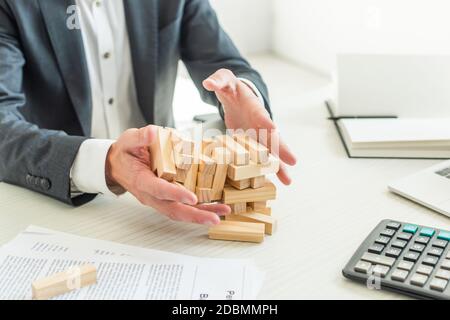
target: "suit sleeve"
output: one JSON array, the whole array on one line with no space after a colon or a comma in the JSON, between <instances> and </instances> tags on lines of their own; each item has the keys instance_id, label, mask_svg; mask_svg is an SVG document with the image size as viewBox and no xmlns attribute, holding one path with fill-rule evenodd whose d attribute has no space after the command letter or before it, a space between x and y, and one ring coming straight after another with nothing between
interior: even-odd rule
<instances>
[{"instance_id":1,"label":"suit sleeve","mask_svg":"<svg viewBox=\"0 0 450 320\"><path fill-rule=\"evenodd\" d=\"M26 62L21 49L16 25L6 2L2 0L0 4L0 180L12 184L30 189L71 205L80 205L92 199L95 195L85 195L72 199L70 193L70 169L81 143L87 138L81 137L69 136L63 132L42 129L26 120L19 110L26 104L26 97L22 91L23 69Z\"/></svg>"},{"instance_id":2,"label":"suit sleeve","mask_svg":"<svg viewBox=\"0 0 450 320\"><path fill-rule=\"evenodd\" d=\"M204 101L210 104L220 107L220 104L214 93L209 92L203 88L202 82L212 74L221 68L225 68L231 70L238 77L250 80L258 89L263 97L266 109L271 114L268 92L267 87L259 73L251 67L249 63L243 58L230 38L220 25L216 14L208 0L187 0L185 4L182 27L181 44L181 57L186 66Z\"/></svg>"}]
</instances>

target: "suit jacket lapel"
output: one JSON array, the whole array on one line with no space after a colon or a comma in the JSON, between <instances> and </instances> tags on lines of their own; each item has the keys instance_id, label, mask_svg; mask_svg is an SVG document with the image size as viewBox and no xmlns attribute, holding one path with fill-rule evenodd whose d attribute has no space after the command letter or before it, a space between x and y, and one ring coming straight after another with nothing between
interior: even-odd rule
<instances>
[{"instance_id":1,"label":"suit jacket lapel","mask_svg":"<svg viewBox=\"0 0 450 320\"><path fill-rule=\"evenodd\" d=\"M158 45L158 0L124 0L124 5L131 50L138 101L143 114L148 123L154 123L154 103Z\"/></svg>"},{"instance_id":2,"label":"suit jacket lapel","mask_svg":"<svg viewBox=\"0 0 450 320\"><path fill-rule=\"evenodd\" d=\"M44 18L45 23L65 84L81 125L86 136L89 136L91 131L92 111L92 101L89 76L84 49L81 30L77 29L70 30L67 26L67 20L69 16L67 12L68 7L75 4L75 0L40 0L41 11Z\"/></svg>"}]
</instances>

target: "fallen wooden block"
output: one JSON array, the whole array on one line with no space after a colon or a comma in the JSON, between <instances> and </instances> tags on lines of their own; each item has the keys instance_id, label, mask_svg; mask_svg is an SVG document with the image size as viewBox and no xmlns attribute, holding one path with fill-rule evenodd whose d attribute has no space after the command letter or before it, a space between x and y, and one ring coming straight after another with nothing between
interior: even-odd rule
<instances>
[{"instance_id":1,"label":"fallen wooden block","mask_svg":"<svg viewBox=\"0 0 450 320\"><path fill-rule=\"evenodd\" d=\"M234 181L228 178L227 183L236 189L240 190L244 190L245 189L250 188L251 184L251 180L250 179L246 179L237 181Z\"/></svg>"},{"instance_id":2,"label":"fallen wooden block","mask_svg":"<svg viewBox=\"0 0 450 320\"><path fill-rule=\"evenodd\" d=\"M223 191L226 182L228 166L231 162L231 152L222 146L221 148L215 148L212 155L213 159L216 163L216 171L214 177L212 188L212 201L217 201L222 199Z\"/></svg>"},{"instance_id":3,"label":"fallen wooden block","mask_svg":"<svg viewBox=\"0 0 450 320\"><path fill-rule=\"evenodd\" d=\"M265 229L265 225L262 223L251 223L236 221L222 221L219 225L211 227L209 230L209 239L232 241L239 241L259 243L263 242L264 238Z\"/></svg>"},{"instance_id":4,"label":"fallen wooden block","mask_svg":"<svg viewBox=\"0 0 450 320\"><path fill-rule=\"evenodd\" d=\"M185 137L178 131L174 129L168 129L170 132L174 151L179 154L190 155L194 155L195 143L191 140Z\"/></svg>"},{"instance_id":5,"label":"fallen wooden block","mask_svg":"<svg viewBox=\"0 0 450 320\"><path fill-rule=\"evenodd\" d=\"M258 176L260 177L251 178L250 180L250 184L251 188L256 189L263 187L265 184L266 179L265 176Z\"/></svg>"},{"instance_id":6,"label":"fallen wooden block","mask_svg":"<svg viewBox=\"0 0 450 320\"><path fill-rule=\"evenodd\" d=\"M234 138L236 141L248 150L250 155L250 159L254 162L258 164L262 164L267 162L269 158L269 152L268 148L259 143L250 137L246 135L235 135Z\"/></svg>"},{"instance_id":7,"label":"fallen wooden block","mask_svg":"<svg viewBox=\"0 0 450 320\"><path fill-rule=\"evenodd\" d=\"M177 174L175 180L176 181L184 184L186 180L188 170L185 170L177 168Z\"/></svg>"},{"instance_id":8,"label":"fallen wooden block","mask_svg":"<svg viewBox=\"0 0 450 320\"><path fill-rule=\"evenodd\" d=\"M222 135L224 136L220 136L216 137L221 146L226 147L231 153L234 165L239 166L248 165L250 160L250 155L248 151L242 146L234 140L231 136L227 135ZM237 180L241 180L239 179L234 179Z\"/></svg>"},{"instance_id":9,"label":"fallen wooden block","mask_svg":"<svg viewBox=\"0 0 450 320\"><path fill-rule=\"evenodd\" d=\"M37 280L32 283L32 298L38 300L45 300L93 284L97 282L97 274L96 267L92 265L84 265L79 267L72 267L66 271L49 276L49 277Z\"/></svg>"},{"instance_id":10,"label":"fallen wooden block","mask_svg":"<svg viewBox=\"0 0 450 320\"><path fill-rule=\"evenodd\" d=\"M210 188L204 188L196 187L196 193L198 200L199 203L207 203L211 202L212 189Z\"/></svg>"},{"instance_id":11,"label":"fallen wooden block","mask_svg":"<svg viewBox=\"0 0 450 320\"><path fill-rule=\"evenodd\" d=\"M261 188L257 189L252 189L238 190L232 187L225 187L223 194L223 204L230 204L246 202L254 202L272 200L276 199L276 188L274 184L269 181L266 181L265 186Z\"/></svg>"},{"instance_id":12,"label":"fallen wooden block","mask_svg":"<svg viewBox=\"0 0 450 320\"><path fill-rule=\"evenodd\" d=\"M184 183L184 187L190 191L194 193L196 193L197 177L198 173L198 169L199 165L195 163L194 163L188 171L187 170L186 177Z\"/></svg>"},{"instance_id":13,"label":"fallen wooden block","mask_svg":"<svg viewBox=\"0 0 450 320\"><path fill-rule=\"evenodd\" d=\"M231 204L229 205L231 209L231 213L235 215L238 214L242 213L246 213L247 211L247 203L234 203L236 204Z\"/></svg>"},{"instance_id":14,"label":"fallen wooden block","mask_svg":"<svg viewBox=\"0 0 450 320\"><path fill-rule=\"evenodd\" d=\"M263 223L265 226L265 233L269 235L271 235L275 232L277 224L275 219L272 217L264 214L258 213L239 213L241 214L234 215L230 215L226 216L226 220L229 221L238 221L254 223Z\"/></svg>"},{"instance_id":15,"label":"fallen wooden block","mask_svg":"<svg viewBox=\"0 0 450 320\"><path fill-rule=\"evenodd\" d=\"M202 172L199 172L197 178L197 187L204 188L210 188L212 189L214 177L214 175L206 174Z\"/></svg>"},{"instance_id":16,"label":"fallen wooden block","mask_svg":"<svg viewBox=\"0 0 450 320\"><path fill-rule=\"evenodd\" d=\"M206 175L214 175L216 170L216 162L211 158L205 155L200 155L199 158L199 172L200 172Z\"/></svg>"},{"instance_id":17,"label":"fallen wooden block","mask_svg":"<svg viewBox=\"0 0 450 320\"><path fill-rule=\"evenodd\" d=\"M267 163L263 164L259 164L252 162L248 165L242 166L238 166L233 164L229 165L228 170L228 174L227 174L230 179L235 181L253 178L267 175L272 174L278 173L280 166L280 160L271 155L270 155Z\"/></svg>"},{"instance_id":18,"label":"fallen wooden block","mask_svg":"<svg viewBox=\"0 0 450 320\"><path fill-rule=\"evenodd\" d=\"M176 169L189 170L192 165L194 161L194 157L191 155L179 154L181 153L174 152L174 158Z\"/></svg>"},{"instance_id":19,"label":"fallen wooden block","mask_svg":"<svg viewBox=\"0 0 450 320\"><path fill-rule=\"evenodd\" d=\"M170 138L171 134L170 131L165 129L161 127L157 127L157 136L154 142L149 146L151 161L151 170L156 172L157 176L168 181L173 181L177 175L173 154L173 147L172 142Z\"/></svg>"}]
</instances>

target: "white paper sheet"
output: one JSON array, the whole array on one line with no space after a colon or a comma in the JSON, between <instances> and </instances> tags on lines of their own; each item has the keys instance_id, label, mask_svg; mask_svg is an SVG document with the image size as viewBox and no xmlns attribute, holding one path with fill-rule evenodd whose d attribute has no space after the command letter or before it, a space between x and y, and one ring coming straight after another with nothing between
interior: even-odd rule
<instances>
[{"instance_id":1,"label":"white paper sheet","mask_svg":"<svg viewBox=\"0 0 450 320\"><path fill-rule=\"evenodd\" d=\"M248 260L233 260L200 258L153 250L134 247L111 242L80 237L37 227L31 226L0 250L0 299L31 299L31 282L46 275L65 270L71 266L92 263L98 267L98 284L58 297L57 299L223 299L255 299L262 286L264 275Z\"/></svg>"}]
</instances>

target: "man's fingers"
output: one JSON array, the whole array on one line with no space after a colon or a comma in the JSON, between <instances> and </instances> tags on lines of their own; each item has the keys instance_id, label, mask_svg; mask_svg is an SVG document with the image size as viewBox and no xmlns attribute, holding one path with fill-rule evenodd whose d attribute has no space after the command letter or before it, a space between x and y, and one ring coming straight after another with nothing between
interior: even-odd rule
<instances>
[{"instance_id":1,"label":"man's fingers","mask_svg":"<svg viewBox=\"0 0 450 320\"><path fill-rule=\"evenodd\" d=\"M279 155L281 160L285 163L291 166L295 166L297 162L297 160L295 156L290 150L288 146L281 140L280 139L279 146Z\"/></svg>"},{"instance_id":2,"label":"man's fingers","mask_svg":"<svg viewBox=\"0 0 450 320\"><path fill-rule=\"evenodd\" d=\"M283 184L288 186L289 185L293 182L292 181L288 174L287 170L284 164L282 164L281 163L279 173L278 171L277 175L279 179Z\"/></svg>"},{"instance_id":3,"label":"man's fingers","mask_svg":"<svg viewBox=\"0 0 450 320\"><path fill-rule=\"evenodd\" d=\"M195 206L197 208L204 211L208 211L213 212L220 216L224 216L229 214L231 213L231 209L229 206L222 204L203 204Z\"/></svg>"},{"instance_id":4,"label":"man's fingers","mask_svg":"<svg viewBox=\"0 0 450 320\"><path fill-rule=\"evenodd\" d=\"M121 140L125 148L130 150L138 148L147 147L155 140L156 136L156 130L154 126L151 125L146 127L138 129L129 129L126 131L124 133Z\"/></svg>"},{"instance_id":5,"label":"man's fingers","mask_svg":"<svg viewBox=\"0 0 450 320\"><path fill-rule=\"evenodd\" d=\"M206 90L215 92L225 90L225 89L230 90L234 92L236 89L237 79L235 75L229 70L225 69L220 69L203 82L203 86L204 86Z\"/></svg>"}]
</instances>

